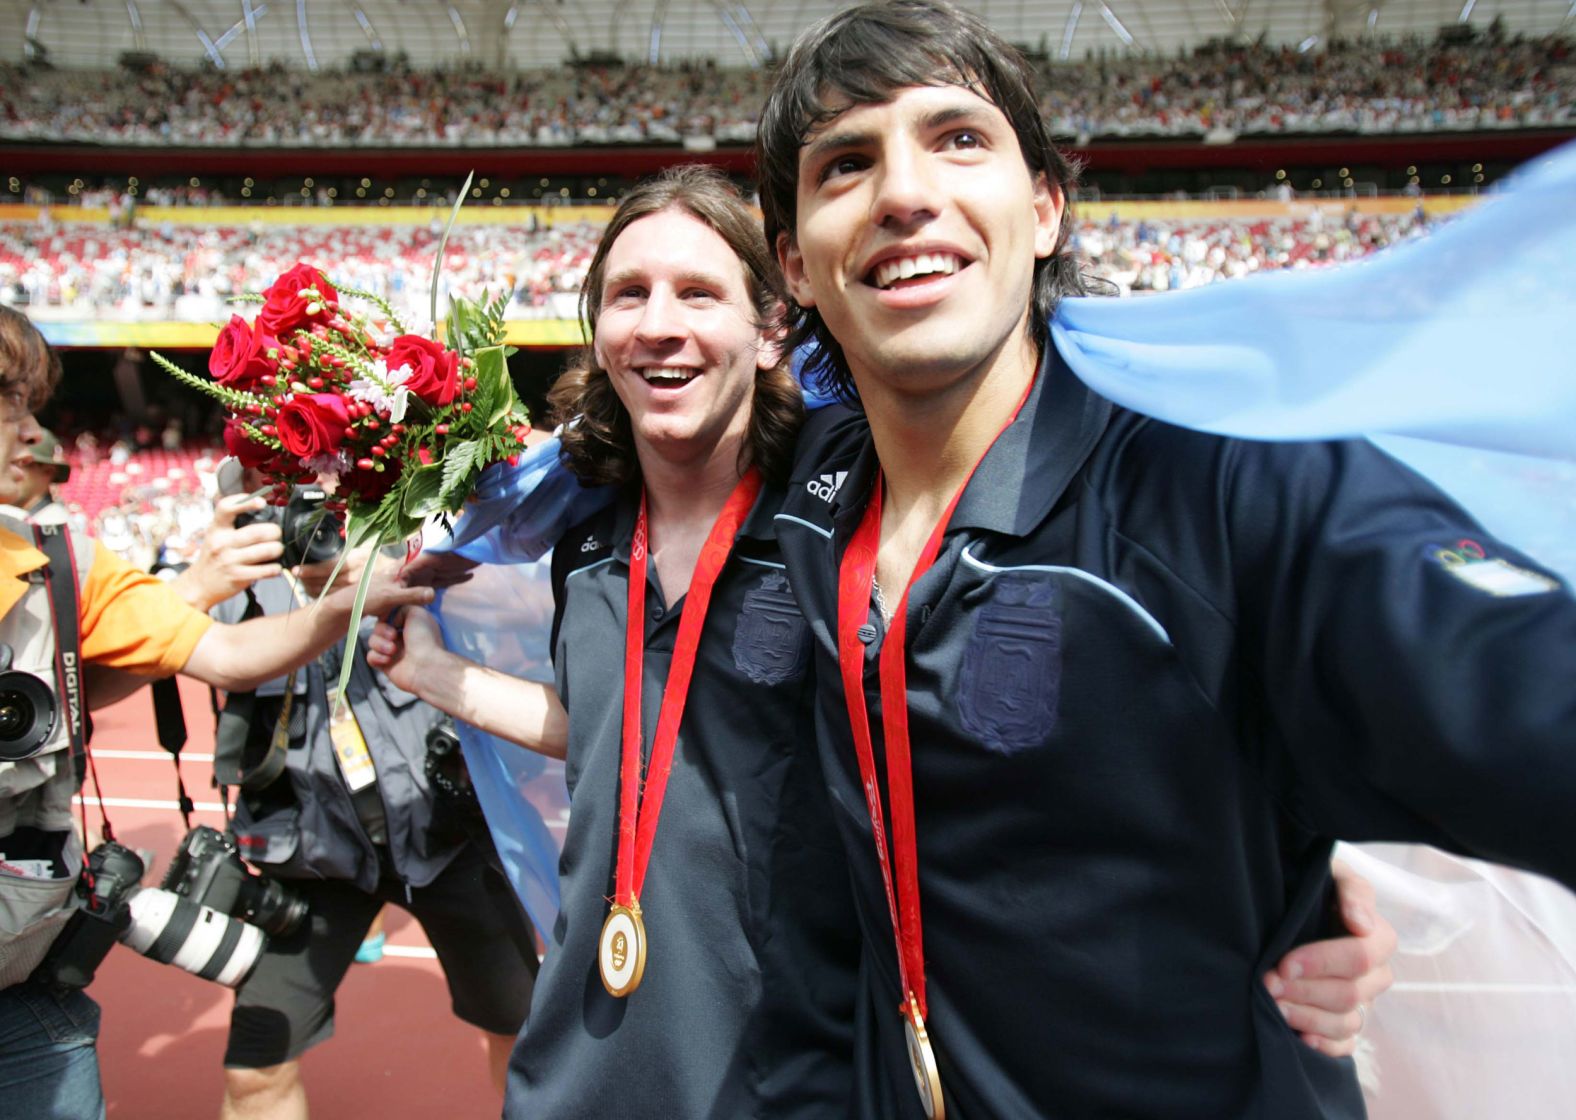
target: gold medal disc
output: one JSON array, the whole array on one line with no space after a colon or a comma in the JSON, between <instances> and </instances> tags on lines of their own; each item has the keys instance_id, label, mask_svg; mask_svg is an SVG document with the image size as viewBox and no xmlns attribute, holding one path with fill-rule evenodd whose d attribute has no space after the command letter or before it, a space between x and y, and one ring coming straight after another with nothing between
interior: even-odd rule
<instances>
[{"instance_id":1,"label":"gold medal disc","mask_svg":"<svg viewBox=\"0 0 1576 1120\"><path fill-rule=\"evenodd\" d=\"M926 1027L914 997L911 993L903 1012L905 1040L917 1091L926 1116L931 1120L945 1120L945 1110L938 1069Z\"/></svg>"},{"instance_id":2,"label":"gold medal disc","mask_svg":"<svg viewBox=\"0 0 1576 1120\"><path fill-rule=\"evenodd\" d=\"M638 902L632 907L614 905L604 923L599 942L598 958L601 980L610 995L621 999L637 988L642 981L646 960L646 936Z\"/></svg>"}]
</instances>

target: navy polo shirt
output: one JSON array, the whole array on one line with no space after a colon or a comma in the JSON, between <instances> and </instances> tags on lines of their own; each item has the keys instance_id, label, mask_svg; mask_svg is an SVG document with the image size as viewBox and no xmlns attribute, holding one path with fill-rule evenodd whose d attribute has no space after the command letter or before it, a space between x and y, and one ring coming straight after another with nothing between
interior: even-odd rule
<instances>
[{"instance_id":1,"label":"navy polo shirt","mask_svg":"<svg viewBox=\"0 0 1576 1120\"><path fill-rule=\"evenodd\" d=\"M1286 1026L1259 980L1291 946L1328 932L1330 838L1418 841L1540 870L1576 884L1576 840L1568 821L1576 796L1576 603L1552 575L1490 537L1434 488L1365 443L1257 444L1190 432L1121 410L1084 387L1052 352L1018 418L984 458L955 511L937 563L914 585L908 609L908 686L929 1015L950 1120L990 1117L1360 1117L1364 1112L1351 1064L1312 1052ZM883 1118L919 1114L901 1031L895 947L836 662L837 565L869 496L877 461L862 417L829 411L811 420L778 524L781 547L815 643L818 742L865 935L856 1044L856 1115ZM878 656L885 630L872 609L865 658L866 701L880 746Z\"/></svg>"},{"instance_id":2,"label":"navy polo shirt","mask_svg":"<svg viewBox=\"0 0 1576 1120\"><path fill-rule=\"evenodd\" d=\"M629 546L637 502L624 500L568 533L555 549L553 567L556 604L553 645L557 690L571 715L566 770L573 808L560 864L562 908L525 1031L511 1059L506 1115L524 1120L573 1118L844 1117L848 1111L857 930L842 849L831 823L813 746L809 631L790 593L776 545L774 519L782 491L764 487L714 588L641 900L650 949L641 987L621 1000L605 993L596 964L597 942L614 891ZM649 753L684 601L665 598L653 564L648 575L643 688L644 749Z\"/></svg>"}]
</instances>

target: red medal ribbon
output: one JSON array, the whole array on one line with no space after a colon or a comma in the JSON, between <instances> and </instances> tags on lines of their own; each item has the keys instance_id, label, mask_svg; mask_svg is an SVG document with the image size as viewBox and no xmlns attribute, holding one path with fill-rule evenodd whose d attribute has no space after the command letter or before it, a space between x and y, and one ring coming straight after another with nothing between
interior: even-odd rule
<instances>
[{"instance_id":1,"label":"red medal ribbon","mask_svg":"<svg viewBox=\"0 0 1576 1120\"><path fill-rule=\"evenodd\" d=\"M857 633L867 623L880 539L884 478L878 470L874 489L861 521L847 547L839 566L838 646L840 670L877 853L898 950L899 973L906 1004L911 997L923 1017L928 1017L918 876L913 785L906 687L906 611L911 588L935 561L951 517L968 484L990 447L1017 417L1033 385L1032 377L1018 404L954 494L927 541L894 612L879 658L879 679L893 839L890 860L863 680L864 646ZM897 865L895 889L892 862Z\"/></svg>"},{"instance_id":2,"label":"red medal ribbon","mask_svg":"<svg viewBox=\"0 0 1576 1120\"><path fill-rule=\"evenodd\" d=\"M682 612L667 683L663 695L642 795L640 770L642 693L648 541L646 502L643 492L631 546L627 607L618 848L614 903L634 908L645 877L704 622L713 589L730 553L736 534L755 501L762 484L758 470L752 467L735 486L700 552Z\"/></svg>"}]
</instances>

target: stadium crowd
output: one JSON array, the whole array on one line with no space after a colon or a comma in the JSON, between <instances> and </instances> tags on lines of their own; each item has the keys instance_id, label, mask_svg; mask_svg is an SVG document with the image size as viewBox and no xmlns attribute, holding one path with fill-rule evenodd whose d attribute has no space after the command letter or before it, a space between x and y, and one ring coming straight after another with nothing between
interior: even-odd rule
<instances>
[{"instance_id":1,"label":"stadium crowd","mask_svg":"<svg viewBox=\"0 0 1576 1120\"><path fill-rule=\"evenodd\" d=\"M158 66L147 73L39 71L0 66L0 139L138 145L381 146L549 146L676 143L695 136L726 145L750 142L770 72L716 67L587 67L503 73L401 72L378 75L314 74L293 70L194 72ZM1068 137L1187 136L1227 133L1396 133L1562 127L1576 124L1576 57L1570 37L1521 38L1489 33L1464 43L1422 41L1336 43L1314 50L1255 45L1215 46L1172 58L1143 55L1045 63L1043 109L1057 133Z\"/></svg>"},{"instance_id":2,"label":"stadium crowd","mask_svg":"<svg viewBox=\"0 0 1576 1120\"><path fill-rule=\"evenodd\" d=\"M285 227L201 227L166 224L120 230L103 224L44 221L0 223L0 301L23 307L35 318L59 317L60 312L113 316L128 319L224 320L229 297L266 288L277 276L299 261L317 262L342 286L372 292L390 301L412 325L429 313L428 286L440 229L430 226ZM591 223L577 222L551 228L458 226L451 236L440 275L441 296L451 292L472 298L511 293L510 318L573 317L575 298L601 229Z\"/></svg>"},{"instance_id":3,"label":"stadium crowd","mask_svg":"<svg viewBox=\"0 0 1576 1120\"><path fill-rule=\"evenodd\" d=\"M0 301L24 308L35 318L103 317L207 322L224 320L230 297L260 290L297 261L317 262L343 287L357 288L387 298L410 324L429 313L428 284L438 233L431 227L209 227L162 224L148 228L116 229L99 224L0 222ZM1261 270L1308 267L1360 256L1420 231L1420 212L1367 216L1353 211L1334 221L1315 208L1302 218L1240 219L1100 220L1091 209L1077 227L1078 244L1093 273L1128 291L1192 287ZM552 228L458 226L445 253L440 294L511 293L510 318L574 318L576 296L600 230L588 221Z\"/></svg>"}]
</instances>

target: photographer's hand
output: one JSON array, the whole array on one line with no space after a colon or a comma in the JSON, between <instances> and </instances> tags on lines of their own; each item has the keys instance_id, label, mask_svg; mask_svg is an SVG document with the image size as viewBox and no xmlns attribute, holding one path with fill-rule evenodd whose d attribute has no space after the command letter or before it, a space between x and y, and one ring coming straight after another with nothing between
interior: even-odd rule
<instances>
[{"instance_id":1,"label":"photographer's hand","mask_svg":"<svg viewBox=\"0 0 1576 1120\"><path fill-rule=\"evenodd\" d=\"M504 674L446 650L436 619L424 609L407 607L397 625L380 621L367 641L368 663L386 674L396 684L450 715L494 735L553 758L564 759L567 747L567 715L552 687Z\"/></svg>"},{"instance_id":2,"label":"photographer's hand","mask_svg":"<svg viewBox=\"0 0 1576 1120\"><path fill-rule=\"evenodd\" d=\"M292 573L300 582L302 589L315 600L329 590L329 578L333 577L332 591L336 592L348 588L353 596L371 552L369 545L344 553L342 565L339 557L308 564L302 564L293 569ZM379 558L379 572L374 577L375 581L392 574L388 570L388 561Z\"/></svg>"},{"instance_id":3,"label":"photographer's hand","mask_svg":"<svg viewBox=\"0 0 1576 1120\"><path fill-rule=\"evenodd\" d=\"M259 521L236 528L236 516L265 508L263 500L245 495L230 495L216 502L214 518L205 536L197 559L170 584L193 607L204 612L244 590L256 581L279 574L282 569L278 561L283 551L280 526L273 521Z\"/></svg>"}]
</instances>

